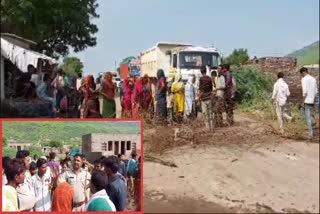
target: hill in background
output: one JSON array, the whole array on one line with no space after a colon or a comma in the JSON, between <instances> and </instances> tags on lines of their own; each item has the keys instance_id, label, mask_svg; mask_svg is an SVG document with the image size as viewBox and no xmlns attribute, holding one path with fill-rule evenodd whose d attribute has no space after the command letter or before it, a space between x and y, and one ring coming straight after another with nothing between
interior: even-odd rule
<instances>
[{"instance_id":1,"label":"hill in background","mask_svg":"<svg viewBox=\"0 0 320 214\"><path fill-rule=\"evenodd\" d=\"M75 138L81 138L83 135L91 133L130 134L140 134L140 122L99 122L85 121L81 122L77 121L49 121L51 122L43 121L18 121L14 122L10 121L4 121L3 124L3 136L9 139L14 140L18 143L40 143L46 141L76 141Z\"/></svg>"},{"instance_id":2,"label":"hill in background","mask_svg":"<svg viewBox=\"0 0 320 214\"><path fill-rule=\"evenodd\" d=\"M296 57L298 61L298 66L300 66L312 64L319 64L320 59L319 54L319 41L317 41L303 48L293 52L287 55L287 56L292 57Z\"/></svg>"}]
</instances>

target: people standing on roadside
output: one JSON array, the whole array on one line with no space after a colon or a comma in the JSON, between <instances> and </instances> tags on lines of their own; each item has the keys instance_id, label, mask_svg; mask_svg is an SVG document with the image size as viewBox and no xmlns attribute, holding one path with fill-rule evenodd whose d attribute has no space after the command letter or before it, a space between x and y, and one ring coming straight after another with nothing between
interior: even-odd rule
<instances>
[{"instance_id":1,"label":"people standing on roadside","mask_svg":"<svg viewBox=\"0 0 320 214\"><path fill-rule=\"evenodd\" d=\"M62 173L69 171L68 163L66 161L62 160L60 163L60 165L61 169L60 174L64 174Z\"/></svg>"},{"instance_id":2,"label":"people standing on roadside","mask_svg":"<svg viewBox=\"0 0 320 214\"><path fill-rule=\"evenodd\" d=\"M174 118L175 122L181 123L183 121L183 117L185 104L185 90L184 85L182 80L182 76L180 72L177 72L175 78L174 82L172 85L171 91L172 91L174 98L173 108Z\"/></svg>"},{"instance_id":3,"label":"people standing on roadside","mask_svg":"<svg viewBox=\"0 0 320 214\"><path fill-rule=\"evenodd\" d=\"M131 154L131 158L128 163L127 171L127 175L128 179L127 178L128 188L129 192L132 192L133 190L133 176L135 171L136 163L136 155L137 154L133 153Z\"/></svg>"},{"instance_id":4,"label":"people standing on roadside","mask_svg":"<svg viewBox=\"0 0 320 214\"><path fill-rule=\"evenodd\" d=\"M30 171L30 165L31 161L30 154L28 150L21 150L17 152L16 157L16 158L21 160L24 162L26 169L24 182L20 184L17 188L19 203L19 209L22 211L31 211L33 208L35 204L36 200L34 196L31 191L31 185L32 177Z\"/></svg>"},{"instance_id":5,"label":"people standing on roadside","mask_svg":"<svg viewBox=\"0 0 320 214\"><path fill-rule=\"evenodd\" d=\"M94 82L94 79L92 75L89 75L86 80L85 87L85 106L83 114L83 118L99 118L101 117L100 112L99 102L98 95L99 94L96 90L96 86Z\"/></svg>"},{"instance_id":6,"label":"people standing on roadside","mask_svg":"<svg viewBox=\"0 0 320 214\"><path fill-rule=\"evenodd\" d=\"M108 184L108 178L106 172L102 171L94 171L92 175L90 184L90 188L92 195L85 208L85 211L111 211L115 212L116 208L114 204L110 199L105 189Z\"/></svg>"},{"instance_id":7,"label":"people standing on roadside","mask_svg":"<svg viewBox=\"0 0 320 214\"><path fill-rule=\"evenodd\" d=\"M133 103L132 101L134 90L135 85L132 77L129 76L124 80L123 85L124 91L122 95L121 96L121 101L122 113L121 117L124 118L131 118L132 116L132 107Z\"/></svg>"},{"instance_id":8,"label":"people standing on roadside","mask_svg":"<svg viewBox=\"0 0 320 214\"><path fill-rule=\"evenodd\" d=\"M89 198L88 190L91 177L91 174L83 169L82 170L83 160L81 154L76 154L74 157L73 169L66 172L60 175L58 185L61 183L65 182L69 183L72 187L74 191L73 204L73 211L84 211L84 208L86 203Z\"/></svg>"},{"instance_id":9,"label":"people standing on roadside","mask_svg":"<svg viewBox=\"0 0 320 214\"><path fill-rule=\"evenodd\" d=\"M213 85L213 90L214 98L213 107L214 119L213 117L215 127L222 127L223 125L223 112L225 108L225 100L224 96L225 88L225 79L223 75L223 68L221 64L218 69L218 73L217 74L214 70L212 73Z\"/></svg>"},{"instance_id":10,"label":"people standing on roadside","mask_svg":"<svg viewBox=\"0 0 320 214\"><path fill-rule=\"evenodd\" d=\"M30 172L31 176L35 176L33 175L37 174L38 170L36 163L32 162L31 161L30 168Z\"/></svg>"},{"instance_id":11,"label":"people standing on roadside","mask_svg":"<svg viewBox=\"0 0 320 214\"><path fill-rule=\"evenodd\" d=\"M157 72L158 85L156 93L157 100L156 105L157 103L156 113L157 111L157 116L162 120L166 120L167 116L167 110L166 95L167 91L166 80L164 72L161 68Z\"/></svg>"},{"instance_id":12,"label":"people standing on roadside","mask_svg":"<svg viewBox=\"0 0 320 214\"><path fill-rule=\"evenodd\" d=\"M125 183L125 180L121 174L118 174L118 167L119 167L118 163L116 159L111 157L107 157L103 162L105 170L108 176L108 183L106 187L106 191L111 200L114 204L117 211L125 211L127 203L127 187Z\"/></svg>"},{"instance_id":13,"label":"people standing on roadside","mask_svg":"<svg viewBox=\"0 0 320 214\"><path fill-rule=\"evenodd\" d=\"M302 87L303 103L306 120L306 121L308 128L308 137L311 141L313 138L313 133L314 117L313 113L314 109L315 101L318 91L316 79L310 75L307 68L303 67L300 70L301 78L302 76L301 83Z\"/></svg>"},{"instance_id":14,"label":"people standing on roadside","mask_svg":"<svg viewBox=\"0 0 320 214\"><path fill-rule=\"evenodd\" d=\"M50 173L47 173L47 170L48 164L46 160L40 158L37 162L38 172L32 177L31 186L31 191L35 197L36 198L36 202L34 207L34 211L51 211L52 209L51 190L53 186L52 187L52 182Z\"/></svg>"},{"instance_id":15,"label":"people standing on roadside","mask_svg":"<svg viewBox=\"0 0 320 214\"><path fill-rule=\"evenodd\" d=\"M125 162L123 160L123 156L122 154L118 154L119 167L118 172L123 176L126 178L127 176Z\"/></svg>"},{"instance_id":16,"label":"people standing on roadside","mask_svg":"<svg viewBox=\"0 0 320 214\"><path fill-rule=\"evenodd\" d=\"M212 81L210 77L206 75L206 67L202 66L201 71L202 77L200 78L199 85L199 96L201 103L202 115L203 113L206 128L209 130L212 130L213 126L212 113L212 97L211 99L212 93Z\"/></svg>"},{"instance_id":17,"label":"people standing on roadside","mask_svg":"<svg viewBox=\"0 0 320 214\"><path fill-rule=\"evenodd\" d=\"M8 166L9 163L10 165L11 158L6 156L4 157L2 157L2 167L3 165L2 170L2 186L6 185L8 181L7 180L5 173L6 169Z\"/></svg>"},{"instance_id":18,"label":"people standing on roadside","mask_svg":"<svg viewBox=\"0 0 320 214\"><path fill-rule=\"evenodd\" d=\"M172 79L171 77L168 81L167 86L168 86L166 102L167 102L167 110L168 120L171 125L173 118L173 94L171 90L172 90Z\"/></svg>"},{"instance_id":19,"label":"people standing on roadside","mask_svg":"<svg viewBox=\"0 0 320 214\"><path fill-rule=\"evenodd\" d=\"M39 158L37 154L34 155L34 160L31 161L35 163L36 163Z\"/></svg>"},{"instance_id":20,"label":"people standing on roadside","mask_svg":"<svg viewBox=\"0 0 320 214\"><path fill-rule=\"evenodd\" d=\"M190 75L188 79L188 81L185 86L185 114L188 119L190 119L194 117L195 115L195 105L196 91L194 85L195 80L195 76L194 75Z\"/></svg>"},{"instance_id":21,"label":"people standing on roadside","mask_svg":"<svg viewBox=\"0 0 320 214\"><path fill-rule=\"evenodd\" d=\"M105 118L116 118L116 110L115 95L116 87L115 82L114 84L112 80L112 76L111 72L107 72L105 76L105 80L102 85L100 92L103 97L103 104L102 117Z\"/></svg>"},{"instance_id":22,"label":"people standing on roadside","mask_svg":"<svg viewBox=\"0 0 320 214\"><path fill-rule=\"evenodd\" d=\"M55 152L50 152L49 156L49 160L47 166L48 164L48 168L49 166L51 170L55 169L57 172L58 174L60 171L59 163L56 161L55 160L56 155Z\"/></svg>"},{"instance_id":23,"label":"people standing on roadside","mask_svg":"<svg viewBox=\"0 0 320 214\"><path fill-rule=\"evenodd\" d=\"M66 154L66 156L64 160L64 162L66 162L69 169L71 166L71 160L70 153L68 152L64 153Z\"/></svg>"},{"instance_id":24,"label":"people standing on roadside","mask_svg":"<svg viewBox=\"0 0 320 214\"><path fill-rule=\"evenodd\" d=\"M275 83L273 87L272 101L275 106L276 112L280 130L280 133L283 134L284 132L283 118L285 118L290 121L292 120L292 117L288 115L285 111L286 105L287 100L290 95L289 87L287 83L283 80L284 74L281 72L280 71L277 75L278 79Z\"/></svg>"},{"instance_id":25,"label":"people standing on roadside","mask_svg":"<svg viewBox=\"0 0 320 214\"><path fill-rule=\"evenodd\" d=\"M137 161L135 170L134 175L134 195L135 203L138 207L137 206L137 211L141 210L140 209L140 203L141 187L140 179L141 177L141 156L140 156Z\"/></svg>"},{"instance_id":26,"label":"people standing on roadside","mask_svg":"<svg viewBox=\"0 0 320 214\"><path fill-rule=\"evenodd\" d=\"M52 206L52 211L55 212L59 211L60 212L71 212L72 210L72 203L74 195L74 190L73 190L71 185L65 182L64 183L60 183L55 190L53 195Z\"/></svg>"},{"instance_id":27,"label":"people standing on roadside","mask_svg":"<svg viewBox=\"0 0 320 214\"><path fill-rule=\"evenodd\" d=\"M229 126L233 125L234 121L233 114L234 105L234 101L233 96L234 96L233 83L234 79L233 81L232 71L230 69L230 65L228 64L224 64L226 65L223 65L224 70L225 84L226 87L224 97L225 95L226 112L227 118L227 122Z\"/></svg>"},{"instance_id":28,"label":"people standing on roadside","mask_svg":"<svg viewBox=\"0 0 320 214\"><path fill-rule=\"evenodd\" d=\"M8 182L6 185L2 186L2 210L3 212L8 211L21 211L18 204L18 195L17 190L16 190L18 186L24 183L25 177L26 169L25 165L23 161L19 159L14 159L9 161L5 170L6 177Z\"/></svg>"}]
</instances>

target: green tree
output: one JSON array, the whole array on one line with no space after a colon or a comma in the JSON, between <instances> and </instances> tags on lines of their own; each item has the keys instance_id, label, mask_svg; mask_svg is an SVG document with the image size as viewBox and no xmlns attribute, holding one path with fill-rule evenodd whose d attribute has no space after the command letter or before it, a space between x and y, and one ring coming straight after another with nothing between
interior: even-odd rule
<instances>
[{"instance_id":1,"label":"green tree","mask_svg":"<svg viewBox=\"0 0 320 214\"><path fill-rule=\"evenodd\" d=\"M12 158L15 158L16 155L16 151L17 152L15 148L5 147L3 147L2 150L2 154L3 158L5 156Z\"/></svg>"},{"instance_id":2,"label":"green tree","mask_svg":"<svg viewBox=\"0 0 320 214\"><path fill-rule=\"evenodd\" d=\"M224 59L224 63L232 65L236 65L239 66L245 64L249 59L249 57L247 49L245 49L239 48L241 49L237 49L233 50L232 54L227 57Z\"/></svg>"},{"instance_id":3,"label":"green tree","mask_svg":"<svg viewBox=\"0 0 320 214\"><path fill-rule=\"evenodd\" d=\"M8 145L8 141L6 137L4 135L2 138L2 143L3 147L6 147Z\"/></svg>"},{"instance_id":4,"label":"green tree","mask_svg":"<svg viewBox=\"0 0 320 214\"><path fill-rule=\"evenodd\" d=\"M80 60L79 58L75 57L65 57L63 61L63 65L62 67L65 72L67 75L77 77L78 75L83 73L83 64Z\"/></svg>"},{"instance_id":5,"label":"green tree","mask_svg":"<svg viewBox=\"0 0 320 214\"><path fill-rule=\"evenodd\" d=\"M73 48L75 52L81 51L88 47L92 47L96 45L96 37L93 35L99 31L96 25L92 23L93 18L98 18L99 16L96 12L98 5L97 0L1 0L1 32L12 33L34 41L37 43L36 49L50 56L58 58L60 55L65 56L69 53L69 47Z\"/></svg>"},{"instance_id":6,"label":"green tree","mask_svg":"<svg viewBox=\"0 0 320 214\"><path fill-rule=\"evenodd\" d=\"M44 154L41 148L36 146L29 146L28 148L30 155L30 157L34 157L35 154L37 154L39 158L40 157L44 155Z\"/></svg>"},{"instance_id":7,"label":"green tree","mask_svg":"<svg viewBox=\"0 0 320 214\"><path fill-rule=\"evenodd\" d=\"M58 148L62 148L63 146L62 142L58 141L50 141L49 144L50 147Z\"/></svg>"},{"instance_id":8,"label":"green tree","mask_svg":"<svg viewBox=\"0 0 320 214\"><path fill-rule=\"evenodd\" d=\"M121 61L120 65L123 64L128 64L130 61L135 59L135 57L134 56L130 56L125 58Z\"/></svg>"}]
</instances>

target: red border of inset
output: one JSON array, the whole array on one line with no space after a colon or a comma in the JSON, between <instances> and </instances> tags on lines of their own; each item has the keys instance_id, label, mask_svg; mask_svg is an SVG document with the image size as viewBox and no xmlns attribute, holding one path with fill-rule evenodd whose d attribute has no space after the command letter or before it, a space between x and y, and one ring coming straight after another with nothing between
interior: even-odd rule
<instances>
[{"instance_id":1,"label":"red border of inset","mask_svg":"<svg viewBox=\"0 0 320 214\"><path fill-rule=\"evenodd\" d=\"M87 121L108 122L130 121L133 121L140 122L140 134L141 144L140 142L141 148L141 161L142 159L141 166L141 173L140 192L140 207L141 211L129 212L113 212L111 213L116 213L137 214L142 214L143 212L143 173L144 159L143 152L144 148L143 137L143 119L120 118L118 119L83 119L75 118L67 119L63 118L59 119L41 118L32 118L28 119L24 118L12 118L8 119L4 118L0 118L0 149L1 153L0 168L2 172L2 132L3 134L2 127L2 122L9 122L30 121L52 121L56 122L61 121L77 121L82 122ZM1 211L2 209L2 185L1 183L0 191L1 191L0 201ZM3 212L6 213L31 213L29 212ZM98 213L96 212L80 212L83 213ZM60 212L47 212L50 213L62 213ZM74 212L62 212L65 213L76 213ZM2 173L1 175L1 182L2 180Z\"/></svg>"}]
</instances>

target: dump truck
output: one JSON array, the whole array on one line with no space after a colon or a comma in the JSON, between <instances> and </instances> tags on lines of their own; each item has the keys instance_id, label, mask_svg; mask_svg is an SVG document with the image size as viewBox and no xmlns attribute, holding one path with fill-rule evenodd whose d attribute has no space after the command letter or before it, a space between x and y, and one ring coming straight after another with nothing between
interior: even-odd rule
<instances>
[{"instance_id":1,"label":"dump truck","mask_svg":"<svg viewBox=\"0 0 320 214\"><path fill-rule=\"evenodd\" d=\"M122 80L126 79L128 75L132 76L136 78L140 77L140 71L139 62L138 64L137 60L131 60L129 63L123 64L120 65L120 76Z\"/></svg>"},{"instance_id":2,"label":"dump truck","mask_svg":"<svg viewBox=\"0 0 320 214\"><path fill-rule=\"evenodd\" d=\"M140 57L141 69L141 74L142 76L146 74L150 77L156 77L157 71L159 69L163 69L165 73L166 77L172 78L175 76L176 72L180 72L184 81L187 80L189 75L195 75L197 79L201 76L200 67L208 65L215 70L221 62L221 54L219 50L215 48L209 48L191 45L192 44L166 43L162 42L155 45L155 46L147 50L142 52Z\"/></svg>"}]
</instances>

